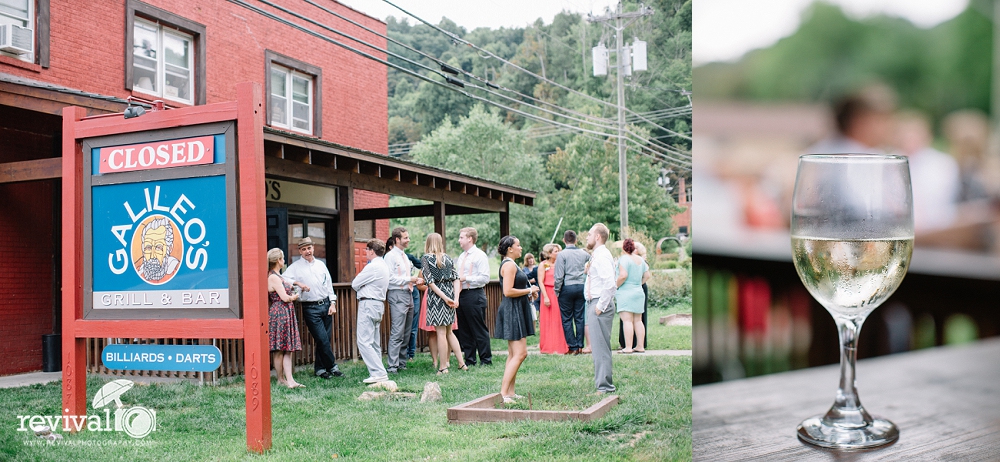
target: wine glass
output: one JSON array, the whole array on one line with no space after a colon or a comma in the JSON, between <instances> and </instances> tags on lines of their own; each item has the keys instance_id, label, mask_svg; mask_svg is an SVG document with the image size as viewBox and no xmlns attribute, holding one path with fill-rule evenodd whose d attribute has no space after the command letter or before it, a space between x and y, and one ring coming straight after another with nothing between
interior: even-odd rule
<instances>
[{"instance_id":1,"label":"wine glass","mask_svg":"<svg viewBox=\"0 0 1000 462\"><path fill-rule=\"evenodd\" d=\"M895 291L904 277L910 262L913 244L912 196L907 158L900 156L847 154L843 155L806 155L800 157L793 198L791 225L791 239L794 267L808 291L833 316L839 331L841 366L841 378L835 402L828 412L804 420L797 428L798 437L808 443L827 448L854 449L868 448L892 443L898 439L899 429L889 420L873 418L862 406L856 390L855 369L858 335L866 317Z\"/></svg>"}]
</instances>

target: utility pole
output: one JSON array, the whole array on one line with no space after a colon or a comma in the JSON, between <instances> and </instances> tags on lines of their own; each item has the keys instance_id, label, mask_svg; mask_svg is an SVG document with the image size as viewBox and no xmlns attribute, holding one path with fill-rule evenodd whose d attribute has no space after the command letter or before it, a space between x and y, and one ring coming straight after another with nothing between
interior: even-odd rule
<instances>
[{"instance_id":1,"label":"utility pole","mask_svg":"<svg viewBox=\"0 0 1000 462\"><path fill-rule=\"evenodd\" d=\"M618 140L620 191L620 231L622 240L627 238L628 217L627 176L625 138L624 74L631 75L631 48L625 47L623 37L624 29L639 18L653 14L652 8L641 5L638 11L634 12L624 13L622 3L619 2L614 13L607 9L605 16L595 17L588 14L587 22L600 22L615 30L616 42L616 48L617 90L618 122ZM606 50L602 45L594 49L594 75L604 75L599 73L601 69L597 61L600 54L606 59ZM646 56L641 56L644 64ZM608 66L603 67L605 73Z\"/></svg>"}]
</instances>

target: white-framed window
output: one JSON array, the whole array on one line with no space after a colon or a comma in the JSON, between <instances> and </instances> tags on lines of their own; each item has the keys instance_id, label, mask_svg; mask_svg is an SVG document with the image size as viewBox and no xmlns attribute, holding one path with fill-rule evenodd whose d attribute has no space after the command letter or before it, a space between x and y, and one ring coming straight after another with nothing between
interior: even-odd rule
<instances>
[{"instance_id":1,"label":"white-framed window","mask_svg":"<svg viewBox=\"0 0 1000 462\"><path fill-rule=\"evenodd\" d=\"M308 134L313 134L314 81L312 76L277 64L272 63L270 69L270 124L274 126Z\"/></svg>"},{"instance_id":2,"label":"white-framed window","mask_svg":"<svg viewBox=\"0 0 1000 462\"><path fill-rule=\"evenodd\" d=\"M16 52L0 50L0 55L10 56L28 62L34 62L35 39L34 34L35 13L33 0L0 0L0 26L17 26L21 33L13 33L13 40L19 49L31 49L32 53ZM10 32L6 32L7 36L12 36ZM30 44L29 41L26 37L30 37ZM18 40L19 36L23 40Z\"/></svg>"},{"instance_id":3,"label":"white-framed window","mask_svg":"<svg viewBox=\"0 0 1000 462\"><path fill-rule=\"evenodd\" d=\"M133 31L133 90L139 91L164 98L189 104L194 104L194 38L190 35L158 23L135 17Z\"/></svg>"}]
</instances>

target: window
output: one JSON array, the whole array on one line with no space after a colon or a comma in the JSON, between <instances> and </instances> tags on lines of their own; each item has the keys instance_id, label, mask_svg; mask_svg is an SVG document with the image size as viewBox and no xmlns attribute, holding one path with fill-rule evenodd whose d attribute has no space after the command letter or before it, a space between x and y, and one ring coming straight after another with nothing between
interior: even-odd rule
<instances>
[{"instance_id":1,"label":"window","mask_svg":"<svg viewBox=\"0 0 1000 462\"><path fill-rule=\"evenodd\" d=\"M170 13L134 0L129 0L128 7L127 43L132 45L126 49L126 88L168 100L194 105L205 103L205 53L203 39L206 27Z\"/></svg>"},{"instance_id":2,"label":"window","mask_svg":"<svg viewBox=\"0 0 1000 462\"><path fill-rule=\"evenodd\" d=\"M27 62L40 64L44 67L48 67L49 15L49 0L0 0L0 27L4 36L0 55L11 57Z\"/></svg>"},{"instance_id":3,"label":"window","mask_svg":"<svg viewBox=\"0 0 1000 462\"><path fill-rule=\"evenodd\" d=\"M272 64L270 75L271 118L272 125L310 134L312 133L311 127L312 81L311 77L276 64Z\"/></svg>"},{"instance_id":4,"label":"window","mask_svg":"<svg viewBox=\"0 0 1000 462\"><path fill-rule=\"evenodd\" d=\"M161 25L136 18L134 24L133 57L133 90L138 90L165 98L192 104L194 88L192 74L193 63L192 52L192 36L165 28Z\"/></svg>"},{"instance_id":5,"label":"window","mask_svg":"<svg viewBox=\"0 0 1000 462\"><path fill-rule=\"evenodd\" d=\"M321 72L319 68L272 52L266 51L267 68L268 116L270 125L306 134L319 136L321 112L320 104Z\"/></svg>"}]
</instances>

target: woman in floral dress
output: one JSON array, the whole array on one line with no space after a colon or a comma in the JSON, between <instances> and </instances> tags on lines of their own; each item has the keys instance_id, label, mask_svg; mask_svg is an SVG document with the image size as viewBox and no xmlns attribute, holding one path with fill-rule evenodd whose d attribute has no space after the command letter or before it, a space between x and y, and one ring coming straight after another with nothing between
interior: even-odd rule
<instances>
[{"instance_id":1,"label":"woman in floral dress","mask_svg":"<svg viewBox=\"0 0 1000 462\"><path fill-rule=\"evenodd\" d=\"M293 302L299 298L299 294L293 294L291 285L282 279L277 270L284 267L284 254L279 248L273 248L268 251L267 255L269 264L268 279L269 314L269 342L272 355L273 365L276 372L278 382L290 388L300 388L306 386L295 381L292 375L293 370L292 359L294 352L302 349L298 325L295 316Z\"/></svg>"}]
</instances>

